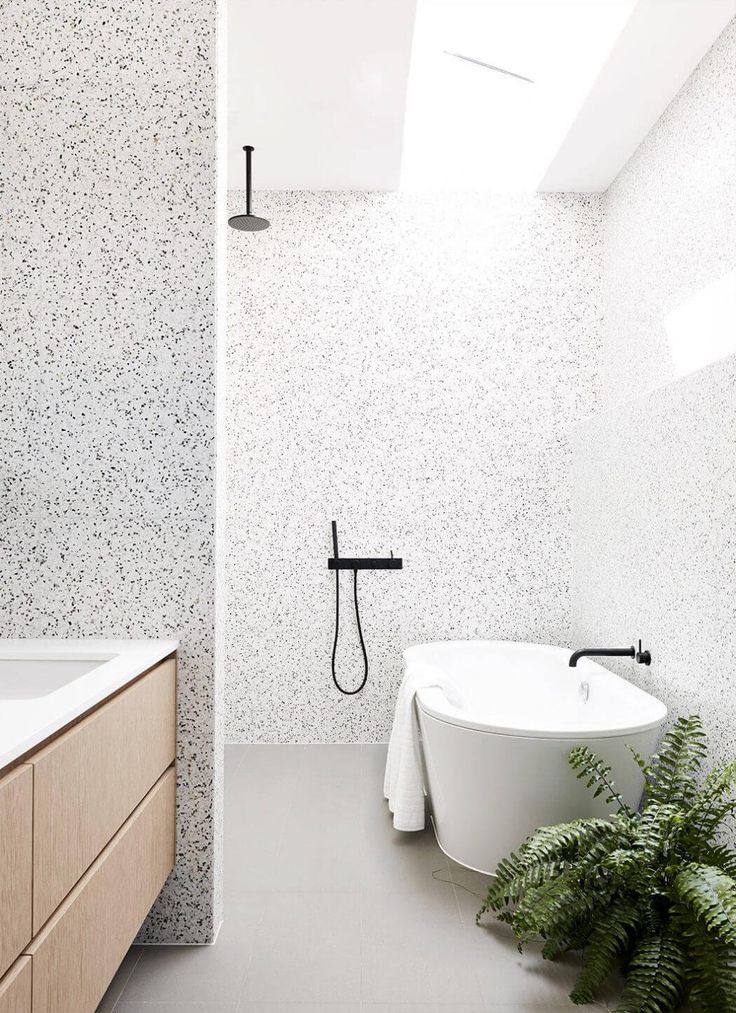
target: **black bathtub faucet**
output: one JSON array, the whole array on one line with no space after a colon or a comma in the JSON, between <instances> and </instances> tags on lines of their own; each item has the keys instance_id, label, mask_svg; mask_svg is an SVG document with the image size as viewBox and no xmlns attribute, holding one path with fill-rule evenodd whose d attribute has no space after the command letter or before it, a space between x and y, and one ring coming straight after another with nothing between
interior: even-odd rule
<instances>
[{"instance_id":1,"label":"black bathtub faucet","mask_svg":"<svg viewBox=\"0 0 736 1013\"><path fill-rule=\"evenodd\" d=\"M642 643L640 639L638 642L638 651L635 647L621 648L588 648L579 650L575 652L570 656L569 663L569 667L576 667L578 660L585 657L629 657L636 660L637 664L651 665L651 653L647 650L642 651Z\"/></svg>"}]
</instances>

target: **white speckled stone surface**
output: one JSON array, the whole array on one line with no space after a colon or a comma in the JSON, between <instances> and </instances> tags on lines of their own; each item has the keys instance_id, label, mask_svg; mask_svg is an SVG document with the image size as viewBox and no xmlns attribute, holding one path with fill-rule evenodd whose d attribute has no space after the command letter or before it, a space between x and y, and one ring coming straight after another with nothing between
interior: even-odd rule
<instances>
[{"instance_id":1,"label":"white speckled stone surface","mask_svg":"<svg viewBox=\"0 0 736 1013\"><path fill-rule=\"evenodd\" d=\"M626 661L609 665L664 701L674 715L701 712L711 736L715 758L736 756L736 398L736 357L731 357L620 406L580 426L573 437L574 599L573 629L577 646L627 646L640 636L654 658L649 669Z\"/></svg>"},{"instance_id":2,"label":"white speckled stone surface","mask_svg":"<svg viewBox=\"0 0 736 1013\"><path fill-rule=\"evenodd\" d=\"M177 866L146 926L144 940L202 942L212 939L217 805L214 795L214 406L215 0L158 0L146 3L9 0L0 14L0 103L5 131L0 156L3 251L0 269L0 430L3 579L0 589L0 623L4 636L175 637L181 639L179 691L179 838Z\"/></svg>"},{"instance_id":3,"label":"white speckled stone surface","mask_svg":"<svg viewBox=\"0 0 736 1013\"><path fill-rule=\"evenodd\" d=\"M273 222L264 234L229 234L228 441L226 736L231 741L381 741L388 735L404 646L428 639L490 637L565 643L569 640L570 523L568 430L599 403L601 246L599 198L568 196L521 197L448 194L443 197L345 193L256 193L255 210ZM367 689L356 697L342 698L331 684L330 664L334 616L334 575L327 570L331 518L338 520L341 554L402 554L405 570L359 575L361 614L371 667ZM361 663L352 613L351 574L343 575L339 669L345 684L355 683ZM243 194L231 194L231 213L243 209Z\"/></svg>"},{"instance_id":4,"label":"white speckled stone surface","mask_svg":"<svg viewBox=\"0 0 736 1013\"><path fill-rule=\"evenodd\" d=\"M619 662L610 665L663 699L674 714L701 712L711 733L714 759L736 755L736 359L730 357L669 384L673 373L662 324L663 315L693 292L736 267L736 22L731 23L620 175L606 197L604 227L605 354L609 411L578 426L573 439L573 523L574 533L573 630L577 645L624 645L641 635L654 658L650 669Z\"/></svg>"},{"instance_id":5,"label":"white speckled stone surface","mask_svg":"<svg viewBox=\"0 0 736 1013\"><path fill-rule=\"evenodd\" d=\"M604 232L604 375L606 403L611 405L676 378L664 323L666 316L697 292L736 266L736 19L729 24L612 185L605 197Z\"/></svg>"}]
</instances>

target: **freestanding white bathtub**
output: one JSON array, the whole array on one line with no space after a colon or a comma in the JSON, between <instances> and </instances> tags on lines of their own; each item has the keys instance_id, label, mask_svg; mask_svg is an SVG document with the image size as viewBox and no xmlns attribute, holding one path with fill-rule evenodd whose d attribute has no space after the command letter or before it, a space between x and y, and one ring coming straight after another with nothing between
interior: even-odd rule
<instances>
[{"instance_id":1,"label":"freestanding white bathtub","mask_svg":"<svg viewBox=\"0 0 736 1013\"><path fill-rule=\"evenodd\" d=\"M592 815L607 815L614 808L599 797L596 801L571 769L566 758L575 744L586 744L612 766L617 786L627 803L637 807L642 793L642 777L627 747L631 745L647 759L653 751L667 710L663 703L594 662L582 659L574 669L568 665L571 652L557 647L511 642L478 641L432 643L408 648L404 653L407 672L416 664L437 667L459 690L462 706L451 706L441 688L421 688L415 697L423 754L425 786L439 846L448 856L467 867L491 874L499 861L538 827Z\"/></svg>"}]
</instances>

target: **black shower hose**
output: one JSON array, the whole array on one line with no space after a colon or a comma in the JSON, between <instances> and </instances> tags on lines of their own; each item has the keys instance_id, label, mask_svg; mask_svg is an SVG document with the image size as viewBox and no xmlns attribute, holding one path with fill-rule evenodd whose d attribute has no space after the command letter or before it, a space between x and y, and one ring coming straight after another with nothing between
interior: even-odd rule
<instances>
[{"instance_id":1,"label":"black shower hose","mask_svg":"<svg viewBox=\"0 0 736 1013\"><path fill-rule=\"evenodd\" d=\"M340 571L336 566L335 571L335 634L332 655L332 676L334 684L343 695L355 695L363 689L366 683L368 674L368 659L360 621L357 588L357 569L353 570L354 603L357 627L364 661L364 673L362 681L356 689L346 690L340 684L336 675L336 655L339 632L339 575Z\"/></svg>"}]
</instances>

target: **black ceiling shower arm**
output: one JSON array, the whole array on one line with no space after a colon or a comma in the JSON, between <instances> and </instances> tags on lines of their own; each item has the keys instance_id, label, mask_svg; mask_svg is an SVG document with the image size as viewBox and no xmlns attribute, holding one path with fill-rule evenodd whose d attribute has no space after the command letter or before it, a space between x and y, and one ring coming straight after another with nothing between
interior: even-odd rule
<instances>
[{"instance_id":1,"label":"black ceiling shower arm","mask_svg":"<svg viewBox=\"0 0 736 1013\"><path fill-rule=\"evenodd\" d=\"M229 218L228 223L231 227L239 231L252 232L262 231L268 228L270 223L267 219L256 216L252 212L252 152L256 149L251 145L244 145L243 149L246 159L246 212Z\"/></svg>"},{"instance_id":2,"label":"black ceiling shower arm","mask_svg":"<svg viewBox=\"0 0 736 1013\"><path fill-rule=\"evenodd\" d=\"M251 145L245 145L243 148L246 158L246 214L251 216L252 192L252 153L255 148Z\"/></svg>"}]
</instances>

